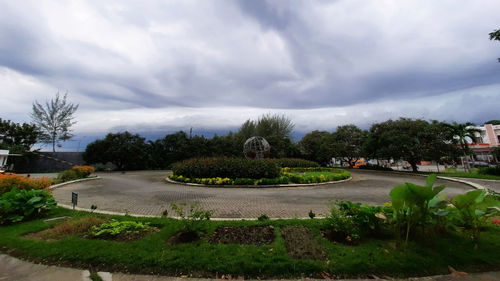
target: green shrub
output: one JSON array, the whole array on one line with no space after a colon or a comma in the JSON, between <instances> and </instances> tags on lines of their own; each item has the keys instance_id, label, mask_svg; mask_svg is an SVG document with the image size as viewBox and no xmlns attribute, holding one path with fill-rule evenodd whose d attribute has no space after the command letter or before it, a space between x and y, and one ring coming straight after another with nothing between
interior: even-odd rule
<instances>
[{"instance_id":1,"label":"green shrub","mask_svg":"<svg viewBox=\"0 0 500 281\"><path fill-rule=\"evenodd\" d=\"M255 179L280 177L280 168L272 161L268 159L254 160L239 158L194 158L175 163L172 167L174 174L190 178L212 178L216 177L227 178L251 178Z\"/></svg>"},{"instance_id":2,"label":"green shrub","mask_svg":"<svg viewBox=\"0 0 500 281\"><path fill-rule=\"evenodd\" d=\"M56 202L48 192L41 190L25 190L13 189L10 191L3 194L0 198L0 224L13 223L35 218L43 217L48 211L56 206Z\"/></svg>"},{"instance_id":3,"label":"green shrub","mask_svg":"<svg viewBox=\"0 0 500 281\"><path fill-rule=\"evenodd\" d=\"M320 167L320 166L317 162L296 158L280 158L276 159L271 159L269 160L276 164L282 168L287 167L291 168L300 167Z\"/></svg>"},{"instance_id":4,"label":"green shrub","mask_svg":"<svg viewBox=\"0 0 500 281\"><path fill-rule=\"evenodd\" d=\"M485 167L483 168L479 168L478 170L478 174L489 175L493 175L500 176L500 167Z\"/></svg>"},{"instance_id":5,"label":"green shrub","mask_svg":"<svg viewBox=\"0 0 500 281\"><path fill-rule=\"evenodd\" d=\"M80 179L84 177L84 175L80 172L78 170L70 169L72 170L67 170L63 171L58 174L58 179L64 182L69 181Z\"/></svg>"},{"instance_id":6,"label":"green shrub","mask_svg":"<svg viewBox=\"0 0 500 281\"><path fill-rule=\"evenodd\" d=\"M456 209L466 229L471 231L471 238L474 240L478 240L480 235L481 227L485 224L486 220L491 219L491 217L500 214L500 201L495 196L491 195L485 190L473 190L461 195L457 195L451 202Z\"/></svg>"},{"instance_id":7,"label":"green shrub","mask_svg":"<svg viewBox=\"0 0 500 281\"><path fill-rule=\"evenodd\" d=\"M172 202L171 207L172 211L179 217L182 224L182 232L189 233L195 233L200 234L204 224L204 222L210 220L210 219L214 212L213 210L205 210L196 203L189 206L189 210L186 203L182 203L178 205Z\"/></svg>"},{"instance_id":8,"label":"green shrub","mask_svg":"<svg viewBox=\"0 0 500 281\"><path fill-rule=\"evenodd\" d=\"M268 215L266 214L262 214L256 219L259 221L266 221L270 219Z\"/></svg>"},{"instance_id":9,"label":"green shrub","mask_svg":"<svg viewBox=\"0 0 500 281\"><path fill-rule=\"evenodd\" d=\"M90 235L94 237L114 237L120 235L138 234L149 231L151 227L149 223L145 223L133 221L121 221L111 220L113 221L103 223L99 225L92 226L90 229Z\"/></svg>"},{"instance_id":10,"label":"green shrub","mask_svg":"<svg viewBox=\"0 0 500 281\"><path fill-rule=\"evenodd\" d=\"M345 200L340 200L335 203L338 207L344 214L348 216L352 216L357 224L361 232L365 234L376 235L380 233L383 227L387 217L392 214L392 209L389 207L376 206L362 205L359 203L355 203Z\"/></svg>"},{"instance_id":11,"label":"green shrub","mask_svg":"<svg viewBox=\"0 0 500 281\"><path fill-rule=\"evenodd\" d=\"M360 229L356 222L354 217L346 215L345 212L334 206L330 210L330 214L326 217L324 229L327 231L327 235L331 238L336 241L341 242L352 244L357 244L361 237Z\"/></svg>"}]
</instances>

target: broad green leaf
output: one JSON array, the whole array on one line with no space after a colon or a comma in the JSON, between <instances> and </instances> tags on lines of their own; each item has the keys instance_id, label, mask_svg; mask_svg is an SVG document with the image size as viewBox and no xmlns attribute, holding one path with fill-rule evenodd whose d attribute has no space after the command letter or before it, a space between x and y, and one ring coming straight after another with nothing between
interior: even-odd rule
<instances>
[{"instance_id":1,"label":"broad green leaf","mask_svg":"<svg viewBox=\"0 0 500 281\"><path fill-rule=\"evenodd\" d=\"M426 180L426 187L431 188L432 188L437 177L436 174L432 174L428 176Z\"/></svg>"}]
</instances>

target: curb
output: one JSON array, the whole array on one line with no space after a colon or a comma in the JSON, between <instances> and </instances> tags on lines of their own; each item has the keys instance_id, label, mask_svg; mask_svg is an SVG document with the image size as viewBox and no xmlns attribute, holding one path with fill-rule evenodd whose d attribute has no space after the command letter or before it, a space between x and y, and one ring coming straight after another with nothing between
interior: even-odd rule
<instances>
[{"instance_id":1,"label":"curb","mask_svg":"<svg viewBox=\"0 0 500 281\"><path fill-rule=\"evenodd\" d=\"M126 216L142 218L169 218L178 220L183 219L180 217L170 216L150 215L136 214L124 212L109 211L103 210L96 210L92 211L91 209L85 208L75 207L74 210L77 211L82 211L92 213L102 214L109 215ZM210 220L215 221L236 221L245 220L250 221L259 220L256 218L212 218L211 216ZM278 220L299 219L311 219L308 217L285 217L283 218L271 218L268 220ZM58 203L57 206L60 207L73 210L73 206L69 205L63 204ZM326 218L321 216L316 216L315 219L321 219Z\"/></svg>"},{"instance_id":2,"label":"curb","mask_svg":"<svg viewBox=\"0 0 500 281\"><path fill-rule=\"evenodd\" d=\"M86 178L79 179L71 181L61 183L53 185L50 186L49 189L53 189L70 184L75 183L86 181L93 180L101 179L101 177L97 176L96 177Z\"/></svg>"},{"instance_id":3,"label":"curb","mask_svg":"<svg viewBox=\"0 0 500 281\"><path fill-rule=\"evenodd\" d=\"M440 179L457 182L468 185L476 189L482 189L487 190L487 188L479 184L468 181L463 179L464 178L447 177L441 176L437 176L438 179ZM392 171L387 171L367 170L362 170L365 171L380 173L393 174L406 175L423 177L427 177L429 175L411 173L411 172Z\"/></svg>"},{"instance_id":4,"label":"curb","mask_svg":"<svg viewBox=\"0 0 500 281\"><path fill-rule=\"evenodd\" d=\"M313 186L333 184L341 183L346 182L352 180L352 176L346 179L335 181L317 183L303 184L288 184L266 185L210 185L191 183L178 182L170 179L169 177L165 178L166 182L176 184L191 186L203 187L216 188L271 188L276 187L274 188L287 187L298 187Z\"/></svg>"}]
</instances>

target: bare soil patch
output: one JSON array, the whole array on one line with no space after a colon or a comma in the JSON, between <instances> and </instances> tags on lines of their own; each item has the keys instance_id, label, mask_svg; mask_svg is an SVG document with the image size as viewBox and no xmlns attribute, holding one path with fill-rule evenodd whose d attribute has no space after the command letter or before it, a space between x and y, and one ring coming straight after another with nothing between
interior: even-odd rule
<instances>
[{"instance_id":1,"label":"bare soil patch","mask_svg":"<svg viewBox=\"0 0 500 281\"><path fill-rule=\"evenodd\" d=\"M304 259L323 260L326 258L326 254L323 248L318 242L310 233L309 228L302 226L286 226L279 229L284 239L287 252L292 258L297 259Z\"/></svg>"},{"instance_id":2,"label":"bare soil patch","mask_svg":"<svg viewBox=\"0 0 500 281\"><path fill-rule=\"evenodd\" d=\"M97 217L93 217L89 216L91 217L72 218L66 220L50 228L37 232L27 234L23 236L24 238L40 240L47 241L56 241L65 237L70 236L76 235L80 235L88 231L92 226L99 225L107 221L107 219Z\"/></svg>"},{"instance_id":3,"label":"bare soil patch","mask_svg":"<svg viewBox=\"0 0 500 281\"><path fill-rule=\"evenodd\" d=\"M260 226L238 227L219 226L215 230L211 239L210 238L210 243L219 244L246 244L259 245L272 244L275 238L274 231L274 226Z\"/></svg>"}]
</instances>

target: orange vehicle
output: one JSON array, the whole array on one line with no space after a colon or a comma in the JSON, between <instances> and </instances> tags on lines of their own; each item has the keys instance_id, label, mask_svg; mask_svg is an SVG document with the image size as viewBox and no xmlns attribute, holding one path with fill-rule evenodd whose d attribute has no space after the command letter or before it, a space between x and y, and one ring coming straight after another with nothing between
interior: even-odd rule
<instances>
[{"instance_id":1,"label":"orange vehicle","mask_svg":"<svg viewBox=\"0 0 500 281\"><path fill-rule=\"evenodd\" d=\"M355 160L351 161L351 163L352 167L357 168L359 168L361 166L365 166L366 164L365 160Z\"/></svg>"}]
</instances>

